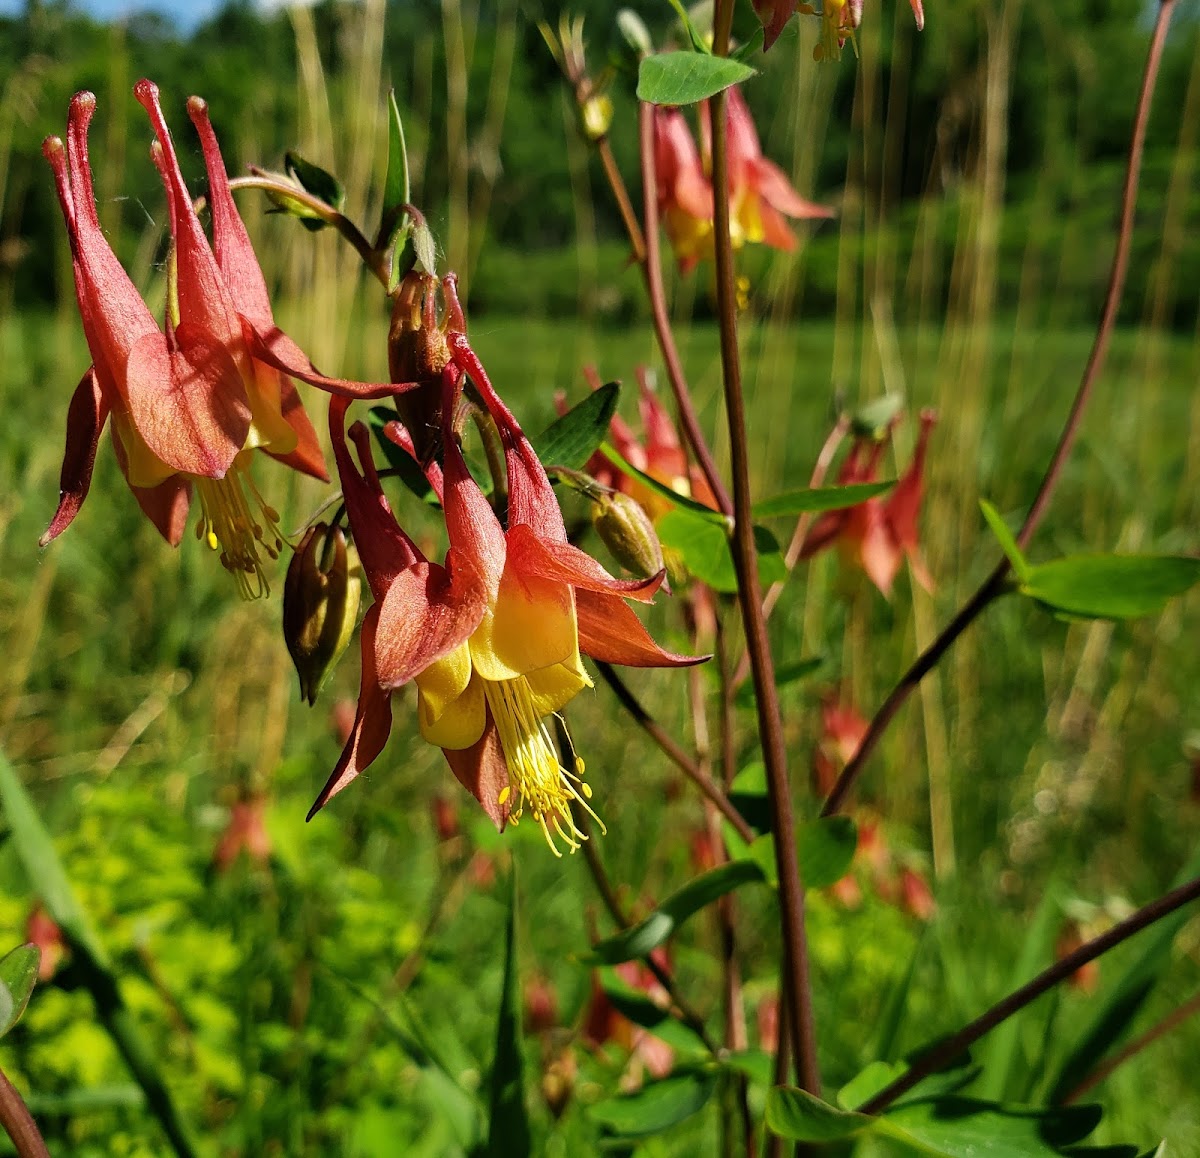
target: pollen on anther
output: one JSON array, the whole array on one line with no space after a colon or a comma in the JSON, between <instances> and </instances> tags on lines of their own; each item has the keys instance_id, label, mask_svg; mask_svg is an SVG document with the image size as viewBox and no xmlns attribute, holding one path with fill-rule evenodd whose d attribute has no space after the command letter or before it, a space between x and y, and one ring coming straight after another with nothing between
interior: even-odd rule
<instances>
[{"instance_id":1,"label":"pollen on anther","mask_svg":"<svg viewBox=\"0 0 1200 1158\"><path fill-rule=\"evenodd\" d=\"M502 806L507 803L511 796L511 786L505 785L500 791L498 795L498 803Z\"/></svg>"}]
</instances>

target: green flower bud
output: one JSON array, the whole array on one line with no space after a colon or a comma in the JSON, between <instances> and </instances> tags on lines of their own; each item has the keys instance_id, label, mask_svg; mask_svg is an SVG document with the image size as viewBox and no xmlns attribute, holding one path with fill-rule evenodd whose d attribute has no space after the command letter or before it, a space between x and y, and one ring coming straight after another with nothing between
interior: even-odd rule
<instances>
[{"instance_id":1,"label":"green flower bud","mask_svg":"<svg viewBox=\"0 0 1200 1158\"><path fill-rule=\"evenodd\" d=\"M591 142L599 141L608 133L613 117L613 103L607 95L593 95L584 100L579 110L580 127L585 138Z\"/></svg>"},{"instance_id":2,"label":"green flower bud","mask_svg":"<svg viewBox=\"0 0 1200 1158\"><path fill-rule=\"evenodd\" d=\"M597 533L619 563L638 578L647 578L663 570L664 564L662 548L649 516L638 502L624 493L615 492L598 497L592 509L592 520Z\"/></svg>"},{"instance_id":3,"label":"green flower bud","mask_svg":"<svg viewBox=\"0 0 1200 1158\"><path fill-rule=\"evenodd\" d=\"M311 705L315 703L321 685L348 645L354 631L361 594L361 580L356 551L348 546L341 528L320 523L308 529L295 551L286 576L283 604L283 624L285 641L300 680L301 697Z\"/></svg>"}]
</instances>

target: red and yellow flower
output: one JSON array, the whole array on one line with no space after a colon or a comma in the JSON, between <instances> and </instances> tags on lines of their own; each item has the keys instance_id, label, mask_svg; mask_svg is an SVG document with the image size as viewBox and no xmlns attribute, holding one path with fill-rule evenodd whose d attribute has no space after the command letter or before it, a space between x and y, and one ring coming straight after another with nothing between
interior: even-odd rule
<instances>
[{"instance_id":1,"label":"red and yellow flower","mask_svg":"<svg viewBox=\"0 0 1200 1158\"><path fill-rule=\"evenodd\" d=\"M781 168L765 157L748 106L736 86L726 92L726 112L731 244L735 250L749 243L761 243L789 252L798 244L785 219L816 219L833 217L834 210L802 198ZM706 101L700 109L701 147L698 151L683 113L679 109L655 108L655 162L659 212L681 270L686 272L713 253L713 219L711 105Z\"/></svg>"},{"instance_id":2,"label":"red and yellow flower","mask_svg":"<svg viewBox=\"0 0 1200 1158\"><path fill-rule=\"evenodd\" d=\"M114 445L122 472L142 509L172 546L181 541L194 489L203 511L197 530L236 577L243 595L254 597L268 590L262 556L274 557L283 545L276 512L266 503L250 476L251 453L257 449L302 472L327 481L319 443L288 374L356 396L381 396L397 389L391 384L358 384L322 377L275 324L262 274L230 194L227 176L204 102L194 96L187 107L201 139L209 180L214 242L210 248L182 176L154 83L142 79L133 92L149 114L157 140L153 154L167 193L173 251L166 321L161 329L104 237L97 215L88 152L88 129L97 103L90 92L76 94L69 107L67 141L51 136L43 143L70 238L77 301L92 361L70 403L58 509L40 542L44 547L71 524L88 494L100 433L111 416Z\"/></svg>"},{"instance_id":3,"label":"red and yellow flower","mask_svg":"<svg viewBox=\"0 0 1200 1158\"><path fill-rule=\"evenodd\" d=\"M573 803L591 811L583 761L563 766L548 721L590 683L580 653L608 662L637 666L681 666L699 661L666 652L655 643L623 600L650 600L664 577L629 581L614 579L590 556L568 543L561 511L540 461L461 332L447 336L452 359L443 376L442 422L443 466L428 465L427 476L442 500L449 546L443 566L429 561L394 520L372 464L367 431L357 423L350 431L362 466L355 466L346 443L343 398L331 403L330 428L351 527L375 601L362 627L362 685L353 733L310 816L363 771L381 752L390 732L390 693L408 682L416 683L420 734L443 751L453 772L499 827L530 812L557 855L556 836L574 849L582 838L571 815ZM469 375L496 423L505 450L508 490L507 527L501 523L467 469L458 444L454 420L464 375Z\"/></svg>"}]
</instances>

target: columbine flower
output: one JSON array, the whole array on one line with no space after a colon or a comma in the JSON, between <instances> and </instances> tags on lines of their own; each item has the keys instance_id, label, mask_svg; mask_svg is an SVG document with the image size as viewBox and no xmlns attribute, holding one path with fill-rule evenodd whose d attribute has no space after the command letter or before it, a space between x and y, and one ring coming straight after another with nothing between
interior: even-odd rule
<instances>
[{"instance_id":1,"label":"columbine flower","mask_svg":"<svg viewBox=\"0 0 1200 1158\"><path fill-rule=\"evenodd\" d=\"M150 115L157 139L154 158L167 191L175 276L170 280L165 331L159 327L105 239L96 214L87 138L96 98L86 91L75 95L69 109L67 143L50 136L43 143L70 238L77 300L92 361L70 403L58 509L40 543L45 546L70 525L88 493L99 436L110 415L118 461L139 505L173 547L182 536L194 487L203 508L197 534L218 551L246 597L267 592L262 555L274 557L283 546L276 513L264 500L248 473L251 453L255 448L302 472L328 480L316 436L287 373L354 396L379 396L396 391L392 384L354 384L318 375L295 345L275 326L261 273L229 191L227 177L203 101L192 97L188 110L200 134L209 179L214 239L210 249L185 185L154 86L144 79L133 90Z\"/></svg>"},{"instance_id":2,"label":"columbine flower","mask_svg":"<svg viewBox=\"0 0 1200 1158\"><path fill-rule=\"evenodd\" d=\"M445 566L429 562L393 518L372 465L367 431L358 424L349 433L358 446L361 471L351 460L344 433L345 401L335 397L330 406L330 428L350 523L375 600L362 628L362 684L354 732L310 816L366 768L381 752L390 730L390 692L411 680L417 685L421 736L443 749L453 772L499 827L529 811L557 855L555 835L575 849L581 836L571 815L573 803L590 810L582 760L564 768L546 721L591 682L580 661L580 651L602 660L634 666L683 666L699 660L666 653L654 643L623 599L650 599L663 579L616 581L588 555L568 543L561 514L542 465L461 333L448 335L453 362L445 371L441 411L444 467L428 466L429 481L442 499L449 543ZM508 478L508 527L503 528L463 462L453 422L464 372L470 375L496 422L505 449Z\"/></svg>"},{"instance_id":3,"label":"columbine flower","mask_svg":"<svg viewBox=\"0 0 1200 1158\"><path fill-rule=\"evenodd\" d=\"M832 217L835 211L802 198L781 168L764 157L750 111L736 86L726 93L728 176L731 244L735 250L748 243L762 243L788 252L796 248L796 240L784 218L811 219ZM660 214L682 272L687 272L713 252L711 106L705 101L701 113L701 153L697 150L683 114L677 109L655 108L655 163Z\"/></svg>"},{"instance_id":4,"label":"columbine flower","mask_svg":"<svg viewBox=\"0 0 1200 1158\"><path fill-rule=\"evenodd\" d=\"M936 411L926 409L920 416L921 428L909 468L886 498L876 497L852 507L824 513L813 525L801 550L801 558L808 558L836 542L846 558L860 566L883 594L888 598L903 558L907 556L917 582L927 590L933 590L933 582L920 554L918 521L923 493L923 476L929 438L937 419ZM886 441L871 438L856 440L838 475L839 486L875 482Z\"/></svg>"}]
</instances>

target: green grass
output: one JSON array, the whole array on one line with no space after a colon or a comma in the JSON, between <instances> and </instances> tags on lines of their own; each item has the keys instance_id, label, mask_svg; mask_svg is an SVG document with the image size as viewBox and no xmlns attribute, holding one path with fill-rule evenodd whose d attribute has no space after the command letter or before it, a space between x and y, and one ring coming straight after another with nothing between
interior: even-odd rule
<instances>
[{"instance_id":1,"label":"green grass","mask_svg":"<svg viewBox=\"0 0 1200 1158\"><path fill-rule=\"evenodd\" d=\"M302 707L279 632L281 569L270 600L243 605L214 558L190 537L172 553L135 508L104 441L90 500L70 532L42 554L35 544L54 507L65 405L87 357L74 320L14 314L0 320L0 655L0 741L42 807L68 871L117 963L125 993L206 1153L389 1155L457 1153L462 1114L448 1078L411 1054L414 1032L462 1086L485 1087L499 996L507 862L520 862L522 974L553 982L561 1028L527 1043L527 1075L540 1145L546 1154L592 1153L597 1141L584 1107L612 1087L625 1055L576 1048L575 1098L556 1124L538 1096L544 1067L570 1042L589 994L589 972L573 960L593 930L608 930L581 856L554 861L531 823L498 837L413 726L410 694L397 693L392 741L377 764L309 826L302 818L338 754L332 707L357 693L357 646L345 658L313 711ZM945 728L957 871L937 888L939 912L929 930L871 895L857 911L814 895L810 917L822 1066L832 1090L864 1062L890 990L918 953L912 999L898 1045L907 1050L975 1015L1006 990L1033 910L1051 878L1085 901L1142 903L1164 887L1193 848L1197 810L1181 745L1199 715L1196 594L1153 621L1108 629L1059 623L1012 599L994 607L940 669L937 724L918 700L908 707L865 777L861 805L888 817L889 840L902 857L929 866L928 729ZM979 341L984 371L964 380L935 329L901 329L896 341L912 407L939 405L924 525L937 593L919 609L937 626L997 558L975 504L982 494L1013 515L1029 500L1086 357L1088 334L1058 331L1017 336L999 324ZM1196 485L1193 346L1166 338L1152 361L1144 335L1121 333L1051 518L1029 552L1035 561L1082 548L1195 549ZM0 1050L0 1063L32 1097L55 1155L158 1155L165 1147L82 993L47 987ZM891 605L824 557L792 580L772 624L778 660L825 655L817 680L784 691L785 722L797 783L803 787L819 725L818 691L840 685L869 714L914 654L913 600L905 580ZM699 800L600 687L573 703L569 720L609 833L599 851L631 907L667 893L690 876L689 837L704 824ZM827 324L779 330L747 323L745 337L756 492L803 486L828 428L834 384L856 397L880 381L872 333L849 363ZM496 383L532 431L551 420L555 387L580 396L584 362L632 383L635 364L655 359L648 331L580 327L484 314L470 336ZM1098 1140L1171 1143L1181 1155L1200 1145L1200 1113L1189 1062L1200 1050L1200 1028L1191 1024L1152 1048L1098 1091L1109 1113ZM210 858L240 786L268 793L272 865L214 875ZM719 1027L714 928L699 917L672 950L685 993ZM751 1006L772 987L778 947L766 893L746 892L739 906ZM693 327L681 346L706 426L718 424L719 364L715 331ZM0 847L0 948L18 943L34 896L8 843ZM675 735L689 736L683 677L639 671L629 681ZM1193 924L1139 1026L1188 997L1200 980ZM647 1154L716 1154L713 1109L643 1150ZM342 372L379 374L385 320L356 320ZM255 477L297 527L321 491L260 468ZM464 834L439 845L430 816L437 795L456 806ZM671 646L689 647L669 600L659 600L650 621ZM1082 1022L1096 997L1069 992L1057 1013L1056 1034ZM750 716L742 713L738 759L753 758ZM305 344L301 311L282 309L284 324ZM1030 1021L1020 1047L1032 1052L1042 1029ZM103 1105L71 1108L88 1090ZM838 357L855 372L833 380Z\"/></svg>"}]
</instances>

